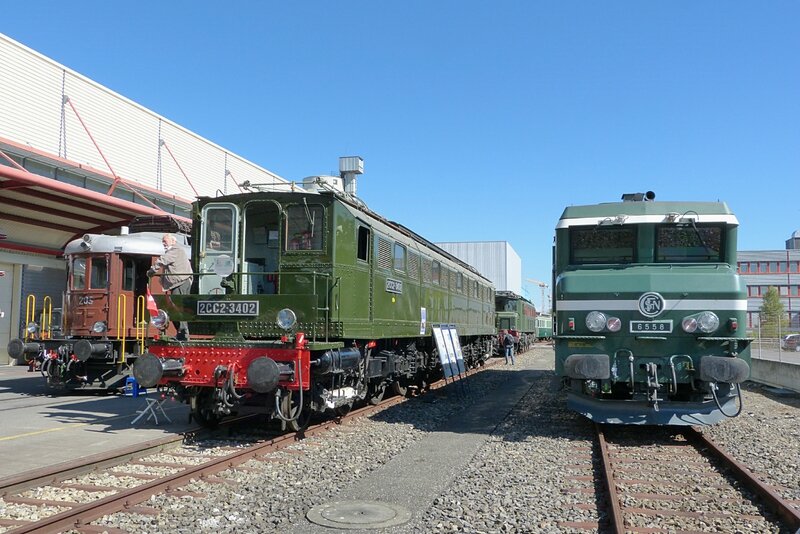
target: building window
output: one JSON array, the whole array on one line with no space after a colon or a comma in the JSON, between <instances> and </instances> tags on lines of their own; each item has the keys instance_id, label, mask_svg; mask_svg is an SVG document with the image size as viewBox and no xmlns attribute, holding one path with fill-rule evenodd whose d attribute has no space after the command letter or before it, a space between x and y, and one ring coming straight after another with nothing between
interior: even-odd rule
<instances>
[{"instance_id":1,"label":"building window","mask_svg":"<svg viewBox=\"0 0 800 534\"><path fill-rule=\"evenodd\" d=\"M789 294L789 287L787 286L782 286L784 285L780 286L779 287L779 294L782 296L788 296Z\"/></svg>"},{"instance_id":2,"label":"building window","mask_svg":"<svg viewBox=\"0 0 800 534\"><path fill-rule=\"evenodd\" d=\"M761 273L767 273L768 271L768 266L767 262L759 262L758 265L758 272Z\"/></svg>"}]
</instances>

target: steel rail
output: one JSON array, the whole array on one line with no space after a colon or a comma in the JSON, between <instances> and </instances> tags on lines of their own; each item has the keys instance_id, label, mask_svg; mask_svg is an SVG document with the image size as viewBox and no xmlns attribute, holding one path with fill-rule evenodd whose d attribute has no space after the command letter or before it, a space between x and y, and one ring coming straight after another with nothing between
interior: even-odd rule
<instances>
[{"instance_id":1,"label":"steel rail","mask_svg":"<svg viewBox=\"0 0 800 534\"><path fill-rule=\"evenodd\" d=\"M7 534L44 534L57 533L67 529L78 529L101 517L126 510L146 500L153 495L170 491L187 484L192 480L206 477L236 466L256 457L287 445L305 437L321 433L348 420L364 416L410 400L409 397L397 396L388 399L375 406L367 406L354 410L339 418L322 422L298 433L290 433L267 440L247 448L196 466L191 466L182 471L120 492L48 517L30 524L11 529ZM430 384L429 389L434 390L450 385L443 380ZM182 440L182 437L169 437L159 441L173 442ZM490 362L486 362L483 369L495 366ZM163 447L165 444L157 444L153 448ZM479 372L478 368L471 373Z\"/></svg>"},{"instance_id":2,"label":"steel rail","mask_svg":"<svg viewBox=\"0 0 800 534\"><path fill-rule=\"evenodd\" d=\"M685 437L697 446L707 448L714 456L722 461L726 467L730 469L737 480L743 484L760 498L768 508L784 521L791 529L800 531L800 511L792 506L765 484L756 478L750 470L700 431L693 427L689 427L683 433Z\"/></svg>"},{"instance_id":3,"label":"steel rail","mask_svg":"<svg viewBox=\"0 0 800 534\"><path fill-rule=\"evenodd\" d=\"M136 458L165 450L170 448L190 437L211 432L199 425L180 434L165 437L84 457L79 460L71 460L0 479L0 497L17 493L33 487L57 483L63 480L108 467L114 466ZM235 425L254 416L244 416L227 420L222 423L225 427ZM215 428L213 432L219 432Z\"/></svg>"},{"instance_id":4,"label":"steel rail","mask_svg":"<svg viewBox=\"0 0 800 534\"><path fill-rule=\"evenodd\" d=\"M602 427L598 423L594 423L594 427L596 434L600 450L604 477L603 480L611 513L609 514L613 530L616 534L624 534L626 531L624 525L624 519L617 493L616 484L614 478L612 462L608 446Z\"/></svg>"}]
</instances>

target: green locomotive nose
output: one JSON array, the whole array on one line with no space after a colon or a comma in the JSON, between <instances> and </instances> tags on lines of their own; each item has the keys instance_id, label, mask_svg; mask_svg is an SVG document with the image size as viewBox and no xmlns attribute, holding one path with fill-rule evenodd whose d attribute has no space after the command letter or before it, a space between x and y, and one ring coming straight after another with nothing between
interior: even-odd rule
<instances>
[{"instance_id":1,"label":"green locomotive nose","mask_svg":"<svg viewBox=\"0 0 800 534\"><path fill-rule=\"evenodd\" d=\"M737 220L724 204L696 202L654 202L654 195L626 195L623 202L566 208L556 228L554 276L556 372L569 390L569 406L598 422L637 424L709 424L736 414L737 385L749 377L749 340L738 332L739 325L744 323L747 303L743 285L735 271Z\"/></svg>"}]
</instances>

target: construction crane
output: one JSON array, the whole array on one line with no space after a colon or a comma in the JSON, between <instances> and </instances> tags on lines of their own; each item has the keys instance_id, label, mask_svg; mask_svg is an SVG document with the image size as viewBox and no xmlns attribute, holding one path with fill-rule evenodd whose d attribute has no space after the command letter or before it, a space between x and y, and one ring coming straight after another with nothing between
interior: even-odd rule
<instances>
[{"instance_id":1,"label":"construction crane","mask_svg":"<svg viewBox=\"0 0 800 534\"><path fill-rule=\"evenodd\" d=\"M549 285L541 281L533 279L526 278L526 282L540 286L541 292L541 304L542 308L541 313L545 313L545 300L546 290L549 286ZM549 307L549 297L548 300L548 309Z\"/></svg>"}]
</instances>

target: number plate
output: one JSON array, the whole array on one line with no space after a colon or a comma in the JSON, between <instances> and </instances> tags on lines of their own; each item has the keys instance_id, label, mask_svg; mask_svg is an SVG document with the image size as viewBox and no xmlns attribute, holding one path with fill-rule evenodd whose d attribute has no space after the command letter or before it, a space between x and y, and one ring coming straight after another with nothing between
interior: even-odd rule
<instances>
[{"instance_id":1,"label":"number plate","mask_svg":"<svg viewBox=\"0 0 800 534\"><path fill-rule=\"evenodd\" d=\"M197 316L216 316L220 315L243 316L259 316L259 301L197 301Z\"/></svg>"},{"instance_id":2,"label":"number plate","mask_svg":"<svg viewBox=\"0 0 800 534\"><path fill-rule=\"evenodd\" d=\"M673 326L673 320L658 320L656 321L630 321L630 333L671 333Z\"/></svg>"},{"instance_id":3,"label":"number plate","mask_svg":"<svg viewBox=\"0 0 800 534\"><path fill-rule=\"evenodd\" d=\"M385 288L386 292L399 294L403 294L403 282L399 280L389 279L387 277Z\"/></svg>"}]
</instances>

